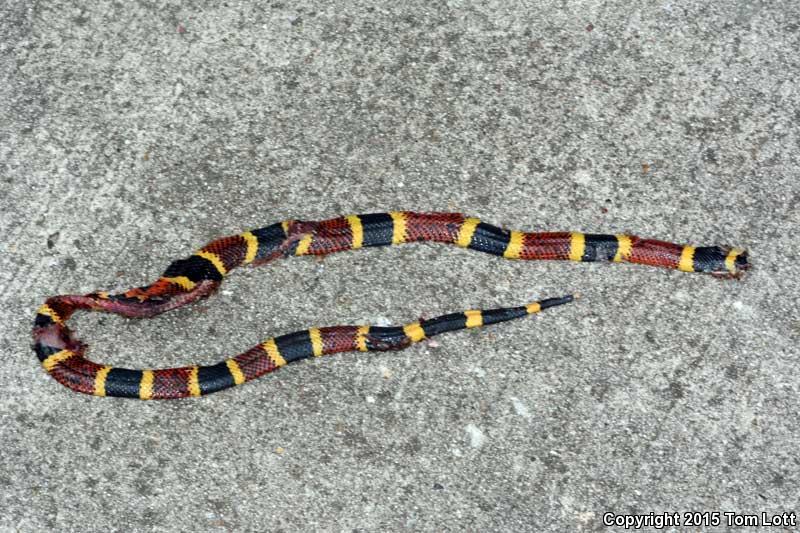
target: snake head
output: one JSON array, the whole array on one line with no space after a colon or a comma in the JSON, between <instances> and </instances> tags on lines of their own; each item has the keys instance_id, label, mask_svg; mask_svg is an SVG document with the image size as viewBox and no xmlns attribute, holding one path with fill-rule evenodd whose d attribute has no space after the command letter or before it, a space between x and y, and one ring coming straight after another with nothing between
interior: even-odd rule
<instances>
[{"instance_id":1,"label":"snake head","mask_svg":"<svg viewBox=\"0 0 800 533\"><path fill-rule=\"evenodd\" d=\"M750 264L747 251L745 250L733 247L720 247L725 257L723 267L710 272L714 277L722 279L739 279L743 277L746 271L750 269L752 265Z\"/></svg>"}]
</instances>

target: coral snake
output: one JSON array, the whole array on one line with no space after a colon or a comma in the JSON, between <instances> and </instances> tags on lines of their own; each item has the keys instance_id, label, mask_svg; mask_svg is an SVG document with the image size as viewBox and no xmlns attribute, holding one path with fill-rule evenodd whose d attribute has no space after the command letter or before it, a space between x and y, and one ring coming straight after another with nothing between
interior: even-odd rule
<instances>
[{"instance_id":1,"label":"coral snake","mask_svg":"<svg viewBox=\"0 0 800 533\"><path fill-rule=\"evenodd\" d=\"M155 283L116 294L96 292L85 295L66 295L51 297L37 310L33 331L33 348L46 371L60 383L77 392L94 395L149 399L170 399L204 395L250 381L296 360L340 352L397 350L444 332L484 326L517 318L572 301L572 296L547 299L524 306L487 310L468 310L396 327L360 326L319 327L274 337L242 353L213 365L144 370L118 368L90 361L84 356L87 346L76 338L65 324L75 310L105 311L128 317L150 317L211 295L234 268L248 264L260 264L285 256L323 255L339 251L420 241L448 243L510 259L558 259L562 260L627 262L736 278L749 267L746 251L736 248L681 245L623 234L608 235L567 232L530 233L506 230L458 213L395 212L352 215L321 221L288 220L255 230L215 240L188 257L173 262Z\"/></svg>"}]
</instances>

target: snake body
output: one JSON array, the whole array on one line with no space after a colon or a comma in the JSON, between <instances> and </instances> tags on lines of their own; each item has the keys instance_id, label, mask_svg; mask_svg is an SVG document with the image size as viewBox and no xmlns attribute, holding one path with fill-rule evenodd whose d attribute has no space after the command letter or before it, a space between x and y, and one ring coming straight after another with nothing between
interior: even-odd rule
<instances>
[{"instance_id":1,"label":"snake body","mask_svg":"<svg viewBox=\"0 0 800 533\"><path fill-rule=\"evenodd\" d=\"M624 234L610 235L563 232L531 233L501 228L458 213L392 212L344 216L322 221L288 220L250 231L212 241L187 258L174 261L154 283L117 294L104 292L50 297L37 311L33 331L33 348L46 371L61 384L83 394L146 399L170 399L204 395L245 383L297 360L341 352L400 350L414 343L448 331L473 328L514 319L572 301L572 296L546 299L523 306L488 310L469 310L395 327L361 326L317 327L272 338L238 355L209 366L193 365L184 367L147 370L124 369L93 362L85 357L87 346L75 337L65 323L76 310L104 311L128 317L150 317L211 295L233 269L246 264L262 264L283 256L321 255L372 246L386 246L418 241L447 243L511 259L551 259L555 260L627 262L735 278L740 276L749 266L745 250L718 246L700 247L681 245Z\"/></svg>"}]
</instances>

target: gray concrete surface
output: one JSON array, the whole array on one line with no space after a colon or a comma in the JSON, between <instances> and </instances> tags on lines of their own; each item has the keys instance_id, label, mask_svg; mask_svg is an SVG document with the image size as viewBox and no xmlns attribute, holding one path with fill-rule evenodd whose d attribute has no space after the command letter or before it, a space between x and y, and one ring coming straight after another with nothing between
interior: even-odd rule
<instances>
[{"instance_id":1,"label":"gray concrete surface","mask_svg":"<svg viewBox=\"0 0 800 533\"><path fill-rule=\"evenodd\" d=\"M136 3L0 2L0 348L0 531L618 531L603 525L603 513L798 513L800 484L798 265L798 4L794 2L408 2ZM34 309L49 295L123 289L152 281L168 263L214 238L291 217L311 219L392 209L459 210L511 228L633 233L695 244L731 244L749 247L755 268L740 282L634 266L511 262L452 247L417 245L279 262L237 272L213 299L146 322L83 314L72 321L95 360L136 367L210 363L273 335L312 326L413 319L472 307L510 305L579 290L583 300L528 320L443 337L394 355L349 354L298 364L243 387L198 400L147 403L76 395L48 378L29 349ZM751 531L720 526L665 528L674 531Z\"/></svg>"}]
</instances>

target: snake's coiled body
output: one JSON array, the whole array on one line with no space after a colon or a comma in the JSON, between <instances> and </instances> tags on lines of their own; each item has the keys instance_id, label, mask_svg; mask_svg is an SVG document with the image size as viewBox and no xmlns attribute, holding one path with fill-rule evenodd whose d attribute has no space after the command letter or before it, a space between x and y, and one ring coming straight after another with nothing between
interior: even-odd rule
<instances>
[{"instance_id":1,"label":"snake's coiled body","mask_svg":"<svg viewBox=\"0 0 800 533\"><path fill-rule=\"evenodd\" d=\"M444 332L487 325L517 318L573 300L571 296L544 300L519 307L456 313L397 327L345 326L314 328L273 338L216 365L149 370L132 370L95 363L83 357L87 346L75 338L65 323L75 310L105 311L128 317L149 317L176 308L214 293L229 272L240 265L264 263L283 256L322 255L346 250L419 241L443 242L512 259L548 259L625 262L712 274L723 277L737 277L749 267L746 251L734 248L680 245L628 235L604 235L573 232L529 233L503 229L457 213L397 212L345 216L323 221L288 220L262 228L213 241L189 257L173 262L159 279L152 284L112 295L104 292L50 297L37 311L33 330L34 350L46 370L60 383L78 392L100 396L116 396L149 399L168 399L203 395L244 383L296 360L346 351L381 351L402 349L413 343Z\"/></svg>"}]
</instances>

